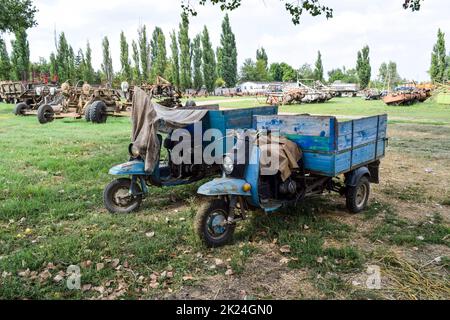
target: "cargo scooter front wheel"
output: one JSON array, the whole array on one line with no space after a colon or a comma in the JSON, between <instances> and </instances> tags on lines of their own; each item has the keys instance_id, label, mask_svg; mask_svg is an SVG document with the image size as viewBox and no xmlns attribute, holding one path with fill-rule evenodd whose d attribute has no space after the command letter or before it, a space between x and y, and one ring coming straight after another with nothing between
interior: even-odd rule
<instances>
[{"instance_id":1,"label":"cargo scooter front wheel","mask_svg":"<svg viewBox=\"0 0 450 320\"><path fill-rule=\"evenodd\" d=\"M132 183L131 179L121 178L123 179L118 179L112 182L105 188L104 193L104 204L106 208L110 213L115 214L126 214L131 213L138 210L142 202L142 196L141 189L139 185L135 183L134 188L138 193L138 195L130 195L131 183Z\"/></svg>"},{"instance_id":2,"label":"cargo scooter front wheel","mask_svg":"<svg viewBox=\"0 0 450 320\"><path fill-rule=\"evenodd\" d=\"M220 247L226 245L232 240L236 226L237 225L228 223L229 210L227 204L222 200L214 200L205 205L199 210L195 219L195 228L197 233L201 240L205 243L207 247Z\"/></svg>"}]
</instances>

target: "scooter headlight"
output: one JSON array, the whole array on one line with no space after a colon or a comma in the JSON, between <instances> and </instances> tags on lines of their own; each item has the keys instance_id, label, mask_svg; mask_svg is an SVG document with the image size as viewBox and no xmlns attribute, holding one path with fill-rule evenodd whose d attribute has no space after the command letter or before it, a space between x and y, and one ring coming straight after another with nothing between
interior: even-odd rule
<instances>
[{"instance_id":1,"label":"scooter headlight","mask_svg":"<svg viewBox=\"0 0 450 320\"><path fill-rule=\"evenodd\" d=\"M223 170L227 175L231 175L234 170L234 163L233 159L229 156L225 156L223 162Z\"/></svg>"},{"instance_id":2,"label":"scooter headlight","mask_svg":"<svg viewBox=\"0 0 450 320\"><path fill-rule=\"evenodd\" d=\"M132 157L136 158L140 156L140 152L138 148L133 144L130 144L129 149L129 153Z\"/></svg>"}]
</instances>

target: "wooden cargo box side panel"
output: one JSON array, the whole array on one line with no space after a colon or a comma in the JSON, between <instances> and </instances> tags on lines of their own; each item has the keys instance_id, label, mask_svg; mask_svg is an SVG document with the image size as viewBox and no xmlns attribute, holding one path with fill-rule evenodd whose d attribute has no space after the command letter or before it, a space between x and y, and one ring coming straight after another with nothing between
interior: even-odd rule
<instances>
[{"instance_id":1,"label":"wooden cargo box side panel","mask_svg":"<svg viewBox=\"0 0 450 320\"><path fill-rule=\"evenodd\" d=\"M332 117L291 116L280 116L276 117L256 117L256 128L259 130L271 130L277 132L298 144L303 152L305 165L306 170L322 174L329 176L333 176L335 163L335 137L336 119Z\"/></svg>"},{"instance_id":2,"label":"wooden cargo box side panel","mask_svg":"<svg viewBox=\"0 0 450 320\"><path fill-rule=\"evenodd\" d=\"M361 119L340 123L339 125L338 152L336 156L336 175L350 170L357 166L377 160L385 155L385 142L387 127L387 115L379 116Z\"/></svg>"}]
</instances>

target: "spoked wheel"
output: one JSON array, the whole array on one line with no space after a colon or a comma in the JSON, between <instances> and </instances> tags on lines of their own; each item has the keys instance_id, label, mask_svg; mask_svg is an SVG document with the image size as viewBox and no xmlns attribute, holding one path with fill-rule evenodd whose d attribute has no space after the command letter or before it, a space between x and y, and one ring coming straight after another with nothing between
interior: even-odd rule
<instances>
[{"instance_id":1,"label":"spoked wheel","mask_svg":"<svg viewBox=\"0 0 450 320\"><path fill-rule=\"evenodd\" d=\"M142 197L140 185L136 184L134 185L134 189L139 195L133 196L130 192L132 180L128 179L119 179L112 182L105 188L104 193L104 203L106 208L109 212L113 214L120 213L125 213L127 214L138 210L142 202Z\"/></svg>"},{"instance_id":2,"label":"spoked wheel","mask_svg":"<svg viewBox=\"0 0 450 320\"><path fill-rule=\"evenodd\" d=\"M350 212L355 213L359 213L364 210L367 206L369 200L370 192L370 183L368 178L365 176L359 180L358 184L354 187L348 187L346 197L347 207Z\"/></svg>"},{"instance_id":3,"label":"spoked wheel","mask_svg":"<svg viewBox=\"0 0 450 320\"><path fill-rule=\"evenodd\" d=\"M39 107L37 114L38 119L41 124L45 124L53 121L54 119L54 115L55 113L53 109L50 105L43 105Z\"/></svg>"},{"instance_id":4,"label":"spoked wheel","mask_svg":"<svg viewBox=\"0 0 450 320\"><path fill-rule=\"evenodd\" d=\"M228 223L228 205L222 200L214 200L200 209L196 217L196 225L195 227L198 235L208 247L220 247L229 243L233 236L236 225Z\"/></svg>"}]
</instances>

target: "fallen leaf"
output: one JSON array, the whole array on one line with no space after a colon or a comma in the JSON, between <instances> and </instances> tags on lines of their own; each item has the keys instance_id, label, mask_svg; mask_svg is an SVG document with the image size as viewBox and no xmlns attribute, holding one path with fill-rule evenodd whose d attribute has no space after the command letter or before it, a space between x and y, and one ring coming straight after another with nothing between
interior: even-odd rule
<instances>
[{"instance_id":1,"label":"fallen leaf","mask_svg":"<svg viewBox=\"0 0 450 320\"><path fill-rule=\"evenodd\" d=\"M288 264L290 260L291 259L286 258L282 258L280 261L281 264Z\"/></svg>"},{"instance_id":2,"label":"fallen leaf","mask_svg":"<svg viewBox=\"0 0 450 320\"><path fill-rule=\"evenodd\" d=\"M104 269L104 263L97 263L96 268L97 271L102 271L100 270Z\"/></svg>"},{"instance_id":3,"label":"fallen leaf","mask_svg":"<svg viewBox=\"0 0 450 320\"><path fill-rule=\"evenodd\" d=\"M232 276L234 273L232 269L228 269L225 273L226 276Z\"/></svg>"},{"instance_id":4,"label":"fallen leaf","mask_svg":"<svg viewBox=\"0 0 450 320\"><path fill-rule=\"evenodd\" d=\"M418 240L420 241L424 241L425 238L422 236L418 236L417 239Z\"/></svg>"},{"instance_id":5,"label":"fallen leaf","mask_svg":"<svg viewBox=\"0 0 450 320\"><path fill-rule=\"evenodd\" d=\"M17 274L21 277L28 277L30 274L30 270L28 269L24 270L26 271L22 271Z\"/></svg>"},{"instance_id":6,"label":"fallen leaf","mask_svg":"<svg viewBox=\"0 0 450 320\"><path fill-rule=\"evenodd\" d=\"M28 228L27 228L24 233L26 234L24 235L31 235L33 233L32 229Z\"/></svg>"},{"instance_id":7,"label":"fallen leaf","mask_svg":"<svg viewBox=\"0 0 450 320\"><path fill-rule=\"evenodd\" d=\"M120 260L118 259L113 259L111 264L113 268L115 268L120 264Z\"/></svg>"},{"instance_id":8,"label":"fallen leaf","mask_svg":"<svg viewBox=\"0 0 450 320\"><path fill-rule=\"evenodd\" d=\"M155 236L155 232L149 232L145 234L147 236L145 237L152 238Z\"/></svg>"},{"instance_id":9,"label":"fallen leaf","mask_svg":"<svg viewBox=\"0 0 450 320\"><path fill-rule=\"evenodd\" d=\"M182 278L184 282L185 281L189 281L194 279L192 275L187 275Z\"/></svg>"},{"instance_id":10,"label":"fallen leaf","mask_svg":"<svg viewBox=\"0 0 450 320\"><path fill-rule=\"evenodd\" d=\"M286 245L280 248L280 252L285 253L290 253L291 251L291 249L289 245Z\"/></svg>"},{"instance_id":11,"label":"fallen leaf","mask_svg":"<svg viewBox=\"0 0 450 320\"><path fill-rule=\"evenodd\" d=\"M220 259L215 259L215 261L214 261L216 266L222 266L224 263L224 261Z\"/></svg>"},{"instance_id":12,"label":"fallen leaf","mask_svg":"<svg viewBox=\"0 0 450 320\"><path fill-rule=\"evenodd\" d=\"M53 278L54 281L58 283L62 281L64 278L64 277L59 274L57 275Z\"/></svg>"},{"instance_id":13,"label":"fallen leaf","mask_svg":"<svg viewBox=\"0 0 450 320\"><path fill-rule=\"evenodd\" d=\"M157 282L152 282L151 284L150 282L150 287L153 289L155 289L159 287L159 283Z\"/></svg>"},{"instance_id":14,"label":"fallen leaf","mask_svg":"<svg viewBox=\"0 0 450 320\"><path fill-rule=\"evenodd\" d=\"M318 257L317 259L317 263L322 264L324 259L322 257Z\"/></svg>"},{"instance_id":15,"label":"fallen leaf","mask_svg":"<svg viewBox=\"0 0 450 320\"><path fill-rule=\"evenodd\" d=\"M45 270L39 274L40 279L43 281L45 281L51 277L52 277L52 274L47 270Z\"/></svg>"},{"instance_id":16,"label":"fallen leaf","mask_svg":"<svg viewBox=\"0 0 450 320\"><path fill-rule=\"evenodd\" d=\"M91 284L86 284L82 286L82 291L85 292L91 290L92 286Z\"/></svg>"}]
</instances>

